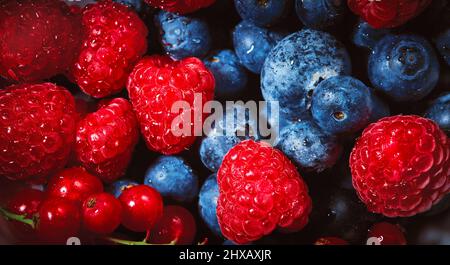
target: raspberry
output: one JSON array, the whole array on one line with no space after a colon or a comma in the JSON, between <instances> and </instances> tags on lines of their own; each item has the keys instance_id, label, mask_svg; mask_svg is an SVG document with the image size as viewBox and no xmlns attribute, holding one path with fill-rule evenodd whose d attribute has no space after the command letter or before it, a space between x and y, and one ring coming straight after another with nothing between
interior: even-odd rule
<instances>
[{"instance_id":1,"label":"raspberry","mask_svg":"<svg viewBox=\"0 0 450 265\"><path fill-rule=\"evenodd\" d=\"M215 2L215 0L145 0L146 3L156 8L159 8L169 12L183 14L190 13L202 8L209 6Z\"/></svg>"},{"instance_id":2,"label":"raspberry","mask_svg":"<svg viewBox=\"0 0 450 265\"><path fill-rule=\"evenodd\" d=\"M63 1L45 0L15 0L13 1L1 1L0 6L0 75L8 79L16 81L24 82L36 81L46 79L58 74L65 72L75 58L79 48L81 31L78 26L81 19L79 15L70 12L70 8Z\"/></svg>"},{"instance_id":3,"label":"raspberry","mask_svg":"<svg viewBox=\"0 0 450 265\"><path fill-rule=\"evenodd\" d=\"M281 151L273 148L267 144L250 140L245 140L234 147L227 153L218 172L218 182L220 195L218 199L217 212L218 219L223 235L227 238L239 244L244 244L258 239L271 233L277 225L283 228L289 228L294 225L297 230L302 228L307 224L309 214L312 208L312 203L308 193L308 189L295 167Z\"/></svg>"},{"instance_id":4,"label":"raspberry","mask_svg":"<svg viewBox=\"0 0 450 265\"><path fill-rule=\"evenodd\" d=\"M145 25L133 10L124 5L107 0L86 6L82 14L82 22L84 29L84 35L80 55L71 70L72 77L84 92L96 98L102 98L119 92L124 88L128 74L130 73L134 65L147 50L147 37L148 31Z\"/></svg>"},{"instance_id":5,"label":"raspberry","mask_svg":"<svg viewBox=\"0 0 450 265\"><path fill-rule=\"evenodd\" d=\"M122 98L116 98L108 102L103 103L99 110L86 116L84 119L79 122L76 137L75 151L77 159L86 169L99 177L106 182L111 182L124 175L132 156L134 148L139 138L139 133L137 120L132 110L131 104L126 100Z\"/></svg>"},{"instance_id":6,"label":"raspberry","mask_svg":"<svg viewBox=\"0 0 450 265\"><path fill-rule=\"evenodd\" d=\"M404 116L400 115L382 119L368 126L355 144L350 157L350 162L353 184L360 198L366 205L369 211L382 214L389 217L405 217L414 215L428 210L442 199L450 190L450 142L442 130L432 121L418 116L410 115Z\"/></svg>"},{"instance_id":7,"label":"raspberry","mask_svg":"<svg viewBox=\"0 0 450 265\"><path fill-rule=\"evenodd\" d=\"M390 28L402 25L423 11L431 2L431 0L385 0L381 1L365 0L348 0L348 6L354 13L360 16L370 24L373 28Z\"/></svg>"},{"instance_id":8,"label":"raspberry","mask_svg":"<svg viewBox=\"0 0 450 265\"><path fill-rule=\"evenodd\" d=\"M13 180L23 180L32 177L40 179L49 176L63 168L67 161L75 138L75 125L77 116L73 96L65 89L50 83L14 85L0 91L0 175Z\"/></svg>"},{"instance_id":9,"label":"raspberry","mask_svg":"<svg viewBox=\"0 0 450 265\"><path fill-rule=\"evenodd\" d=\"M385 222L380 222L382 223L377 223L374 225L369 229L368 238L372 238L375 237L379 239L381 245L405 245L408 243L407 242L404 235L402 227L398 225L392 224Z\"/></svg>"},{"instance_id":10,"label":"raspberry","mask_svg":"<svg viewBox=\"0 0 450 265\"><path fill-rule=\"evenodd\" d=\"M178 153L186 149L195 141L194 130L194 126L190 125L190 133L176 132L172 131L172 122L181 115L186 119L186 113L182 114L172 112L172 107L174 103L181 101L189 103L191 115L191 122L183 122L191 125L199 117L194 117L194 99L196 95L201 95L202 105L214 98L214 86L215 82L212 74L199 59L192 57L177 61L172 60L169 56L159 56L157 55L143 58L135 67L128 79L127 87L132 104L140 124L141 130L147 145L150 149L167 155ZM182 120L178 121L183 124Z\"/></svg>"}]
</instances>

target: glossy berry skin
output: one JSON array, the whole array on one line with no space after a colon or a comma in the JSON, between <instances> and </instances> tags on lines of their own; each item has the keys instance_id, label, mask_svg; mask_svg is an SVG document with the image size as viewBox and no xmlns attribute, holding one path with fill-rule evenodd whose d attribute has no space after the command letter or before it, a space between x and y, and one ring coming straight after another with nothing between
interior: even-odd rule
<instances>
[{"instance_id":1,"label":"glossy berry skin","mask_svg":"<svg viewBox=\"0 0 450 265\"><path fill-rule=\"evenodd\" d=\"M183 207L174 205L170 205L164 207L162 216L152 229L150 235L150 243L157 244L168 244L174 241L176 245L188 245L193 243L197 230L195 220L191 213Z\"/></svg>"},{"instance_id":2,"label":"glossy berry skin","mask_svg":"<svg viewBox=\"0 0 450 265\"><path fill-rule=\"evenodd\" d=\"M346 76L335 76L322 81L313 92L311 104L311 111L314 121L325 131L331 134L350 133L355 132L367 126L370 120L374 107L372 99L372 93L368 87L360 81L352 77Z\"/></svg>"},{"instance_id":3,"label":"glossy berry skin","mask_svg":"<svg viewBox=\"0 0 450 265\"><path fill-rule=\"evenodd\" d=\"M208 177L203 184L200 190L199 196L198 207L200 215L203 220L207 225L211 231L212 231L217 235L223 236L222 235L220 228L217 217L217 211L216 211L219 194L219 190L216 173Z\"/></svg>"},{"instance_id":4,"label":"glossy berry skin","mask_svg":"<svg viewBox=\"0 0 450 265\"><path fill-rule=\"evenodd\" d=\"M450 66L450 28L448 28L442 32L436 37L435 42L436 47L443 58L447 64L448 65Z\"/></svg>"},{"instance_id":5,"label":"glossy berry skin","mask_svg":"<svg viewBox=\"0 0 450 265\"><path fill-rule=\"evenodd\" d=\"M243 20L249 21L259 26L263 27L273 25L280 21L284 17L286 16L291 9L292 5L292 0L263 0L265 1L257 0L234 0L235 6L238 13Z\"/></svg>"},{"instance_id":6,"label":"glossy berry skin","mask_svg":"<svg viewBox=\"0 0 450 265\"><path fill-rule=\"evenodd\" d=\"M73 202L81 205L86 198L90 195L102 192L103 190L103 185L99 178L88 173L84 168L78 167L74 167L72 168L64 169L50 178L49 182L47 186L46 193L48 197L57 197L66 199Z\"/></svg>"},{"instance_id":7,"label":"glossy berry skin","mask_svg":"<svg viewBox=\"0 0 450 265\"><path fill-rule=\"evenodd\" d=\"M104 102L97 111L88 115L79 122L77 130L75 148L76 157L87 170L96 175L105 182L109 183L124 175L132 156L133 150L139 139L139 131L137 119L133 111L132 106L126 99L120 98L115 98L110 101Z\"/></svg>"},{"instance_id":8,"label":"glossy berry skin","mask_svg":"<svg viewBox=\"0 0 450 265\"><path fill-rule=\"evenodd\" d=\"M244 20L236 26L233 32L233 41L235 52L241 63L243 65L250 71L256 74L260 74L264 62L270 51L286 34L280 31L264 28L257 26L251 22Z\"/></svg>"},{"instance_id":9,"label":"glossy berry skin","mask_svg":"<svg viewBox=\"0 0 450 265\"><path fill-rule=\"evenodd\" d=\"M161 11L155 16L154 21L156 26L159 30L160 36L160 42L165 52L174 59L179 60L188 57L202 57L208 53L211 47L211 38L209 28L207 23L201 19L179 15L163 11Z\"/></svg>"},{"instance_id":10,"label":"glossy berry skin","mask_svg":"<svg viewBox=\"0 0 450 265\"><path fill-rule=\"evenodd\" d=\"M387 222L380 222L382 223L377 223L374 225L369 229L368 238L373 237L380 239L380 244L383 245L406 245L407 243L401 227L399 225L395 225Z\"/></svg>"},{"instance_id":11,"label":"glossy berry skin","mask_svg":"<svg viewBox=\"0 0 450 265\"><path fill-rule=\"evenodd\" d=\"M369 25L366 21L360 19L358 23L355 27L352 38L352 42L357 46L366 48L371 49L376 45L376 43L386 35L387 35L392 31L389 29L376 29Z\"/></svg>"},{"instance_id":12,"label":"glossy berry skin","mask_svg":"<svg viewBox=\"0 0 450 265\"><path fill-rule=\"evenodd\" d=\"M344 46L331 35L324 32L309 29L305 29L296 33L291 34L278 43L272 50L265 61L261 74L261 88L263 96L266 101L279 101L281 111L294 120L308 116L308 111L312 94L314 90L321 81L333 76L342 75L349 75L351 71L351 64L349 56Z\"/></svg>"},{"instance_id":13,"label":"glossy berry skin","mask_svg":"<svg viewBox=\"0 0 450 265\"><path fill-rule=\"evenodd\" d=\"M40 81L65 72L75 58L79 47L81 31L79 24L81 19L79 15L72 13L67 5L61 1L45 0L27 0L23 1L2 1L0 8L0 75L12 81L23 82Z\"/></svg>"},{"instance_id":14,"label":"glossy berry skin","mask_svg":"<svg viewBox=\"0 0 450 265\"><path fill-rule=\"evenodd\" d=\"M67 163L75 137L75 128L76 116L74 97L64 88L48 83L30 85L14 85L0 90L0 137L0 175L12 180L39 179L44 179L60 170Z\"/></svg>"},{"instance_id":15,"label":"glossy berry skin","mask_svg":"<svg viewBox=\"0 0 450 265\"><path fill-rule=\"evenodd\" d=\"M87 94L96 98L101 98L115 94L121 91L125 86L126 80L134 65L147 50L147 29L144 23L133 10L124 5L107 0L103 0L94 4L90 4L83 9L82 18L82 24L84 32L81 50L79 55L71 70L70 75L82 90Z\"/></svg>"},{"instance_id":16,"label":"glossy berry skin","mask_svg":"<svg viewBox=\"0 0 450 265\"><path fill-rule=\"evenodd\" d=\"M88 231L96 234L107 235L112 233L120 225L122 217L122 207L121 202L112 195L108 193L97 193L86 198L83 203L81 208L82 224L83 228Z\"/></svg>"},{"instance_id":17,"label":"glossy berry skin","mask_svg":"<svg viewBox=\"0 0 450 265\"><path fill-rule=\"evenodd\" d=\"M45 193L39 190L31 188L26 188L17 192L10 197L6 206L6 209L12 213L19 215L23 215L27 218L32 218L34 214L38 211L40 205L45 199ZM28 234L32 233L32 229L28 226L18 222L13 223L18 230Z\"/></svg>"},{"instance_id":18,"label":"glossy berry skin","mask_svg":"<svg viewBox=\"0 0 450 265\"><path fill-rule=\"evenodd\" d=\"M78 235L80 231L81 223L80 211L78 205L64 198L50 198L41 203L37 214L33 217L36 221L36 232L39 238L39 239L52 243L65 243L67 239Z\"/></svg>"},{"instance_id":19,"label":"glossy berry skin","mask_svg":"<svg viewBox=\"0 0 450 265\"><path fill-rule=\"evenodd\" d=\"M387 35L376 44L369 58L368 67L368 75L371 82L374 87L387 94L394 100L399 101L416 101L422 99L432 91L436 85L439 77L440 66L436 55L431 45L422 37L414 35Z\"/></svg>"},{"instance_id":20,"label":"glossy berry skin","mask_svg":"<svg viewBox=\"0 0 450 265\"><path fill-rule=\"evenodd\" d=\"M450 143L448 138L442 130L431 120L412 115L386 117L368 126L355 144L350 157L350 166L352 174L353 184L360 198L366 205L369 211L382 214L388 217L403 217L412 216L428 210L442 199L450 190Z\"/></svg>"},{"instance_id":21,"label":"glossy berry skin","mask_svg":"<svg viewBox=\"0 0 450 265\"><path fill-rule=\"evenodd\" d=\"M217 175L219 188L219 195L217 209L217 216L222 233L228 239L240 244L251 242L271 233L277 226L289 228L293 224L299 229L307 224L312 205L308 192L308 188L301 178L295 167L286 156L266 143L246 140L232 148L225 157Z\"/></svg>"},{"instance_id":22,"label":"glossy berry skin","mask_svg":"<svg viewBox=\"0 0 450 265\"><path fill-rule=\"evenodd\" d=\"M174 13L184 14L193 12L199 9L207 7L215 2L215 0L144 0L146 3L156 8L159 8L166 11Z\"/></svg>"},{"instance_id":23,"label":"glossy berry skin","mask_svg":"<svg viewBox=\"0 0 450 265\"><path fill-rule=\"evenodd\" d=\"M317 239L314 245L348 245L348 242L338 237L324 237Z\"/></svg>"},{"instance_id":24,"label":"glossy berry skin","mask_svg":"<svg viewBox=\"0 0 450 265\"><path fill-rule=\"evenodd\" d=\"M240 64L239 60L234 51L228 50L219 50L211 53L204 61L205 66L213 73L216 82L215 93L215 98L224 99L235 98L239 95L244 91L247 84L248 79L246 71L244 67Z\"/></svg>"},{"instance_id":25,"label":"glossy berry skin","mask_svg":"<svg viewBox=\"0 0 450 265\"><path fill-rule=\"evenodd\" d=\"M444 130L448 135L450 132L450 94L449 92L442 95L433 101L432 105L427 109L425 114L424 117L425 117L432 120L438 124L442 130Z\"/></svg>"},{"instance_id":26,"label":"glossy berry skin","mask_svg":"<svg viewBox=\"0 0 450 265\"><path fill-rule=\"evenodd\" d=\"M124 190L132 187L135 186L139 185L140 184L136 182L131 180L125 179L121 179L123 180L118 180L112 183L111 186L111 193L115 196L113 197L119 198L119 197Z\"/></svg>"},{"instance_id":27,"label":"glossy berry skin","mask_svg":"<svg viewBox=\"0 0 450 265\"><path fill-rule=\"evenodd\" d=\"M163 203L161 195L152 187L145 185L138 185L124 190L120 196L119 199L122 205L122 224L128 229L135 232L144 232L153 228L156 222L162 217L163 209Z\"/></svg>"},{"instance_id":28,"label":"glossy berry skin","mask_svg":"<svg viewBox=\"0 0 450 265\"><path fill-rule=\"evenodd\" d=\"M311 28L320 29L335 25L340 21L345 13L346 9L345 0L295 0L295 6L297 15L303 24L307 27Z\"/></svg>"},{"instance_id":29,"label":"glossy berry skin","mask_svg":"<svg viewBox=\"0 0 450 265\"><path fill-rule=\"evenodd\" d=\"M161 156L149 166L145 174L144 184L148 185L154 188L164 197L169 197L181 202L191 201L198 195L198 176L193 171L190 165L189 166L183 158L174 156Z\"/></svg>"},{"instance_id":30,"label":"glossy berry skin","mask_svg":"<svg viewBox=\"0 0 450 265\"><path fill-rule=\"evenodd\" d=\"M280 133L279 139L277 147L298 166L308 171L321 172L328 168L331 168L336 162L340 156L342 149L341 145L334 136L325 132L311 121L305 120L293 123L285 127Z\"/></svg>"},{"instance_id":31,"label":"glossy berry skin","mask_svg":"<svg viewBox=\"0 0 450 265\"><path fill-rule=\"evenodd\" d=\"M348 6L354 13L360 16L370 24L373 28L393 28L402 25L423 11L432 1L430 0L398 0L384 1L362 0L348 0Z\"/></svg>"},{"instance_id":32,"label":"glossy berry skin","mask_svg":"<svg viewBox=\"0 0 450 265\"><path fill-rule=\"evenodd\" d=\"M166 56L160 56L156 55L144 58L137 64L128 79L127 87L132 104L140 125L141 132L149 149L167 155L178 153L188 148L196 139L193 125L187 128L191 132L179 131L172 131L172 121L181 114L171 112L172 106L176 101L184 101L189 103L190 109L183 109L183 118L191 117L190 121L184 120L188 127L194 120L202 120L198 115L194 115L194 102L195 94L200 95L202 104L214 98L214 76L204 65L199 59L191 57L180 61L175 61ZM204 119L206 114L202 114Z\"/></svg>"},{"instance_id":33,"label":"glossy berry skin","mask_svg":"<svg viewBox=\"0 0 450 265\"><path fill-rule=\"evenodd\" d=\"M128 6L132 8L137 12L143 11L141 10L143 9L142 7L143 5L142 0L114 0L114 1L124 5Z\"/></svg>"}]
</instances>

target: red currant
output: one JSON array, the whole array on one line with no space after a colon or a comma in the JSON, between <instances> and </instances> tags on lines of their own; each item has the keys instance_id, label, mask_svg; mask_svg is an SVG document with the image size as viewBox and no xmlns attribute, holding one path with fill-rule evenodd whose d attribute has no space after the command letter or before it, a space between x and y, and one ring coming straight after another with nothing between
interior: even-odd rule
<instances>
[{"instance_id":1,"label":"red currant","mask_svg":"<svg viewBox=\"0 0 450 265\"><path fill-rule=\"evenodd\" d=\"M122 207L120 201L112 195L108 193L99 193L94 195L88 196L83 203L82 208L82 218L83 228L91 232L98 234L102 234L106 235L111 233L120 225L122 216Z\"/></svg>"},{"instance_id":2,"label":"red currant","mask_svg":"<svg viewBox=\"0 0 450 265\"><path fill-rule=\"evenodd\" d=\"M164 207L163 214L162 218L156 223L151 232L150 239L150 243L161 244L166 244L174 242L179 245L185 245L190 244L193 242L196 232L196 226L194 218L190 212L184 208L179 206L171 206L173 205Z\"/></svg>"},{"instance_id":3,"label":"red currant","mask_svg":"<svg viewBox=\"0 0 450 265\"><path fill-rule=\"evenodd\" d=\"M78 235L80 229L81 223L80 213L78 205L71 201L63 198L48 198L47 200L43 201L38 211L35 215L36 231L40 239L53 243L60 243L65 242L69 238Z\"/></svg>"},{"instance_id":4,"label":"red currant","mask_svg":"<svg viewBox=\"0 0 450 265\"><path fill-rule=\"evenodd\" d=\"M122 224L129 229L136 232L143 232L151 229L157 221L161 218L163 210L163 204L161 195L156 190L149 186L145 185L137 185L123 191L119 198L122 204L123 209L122 216Z\"/></svg>"},{"instance_id":5,"label":"red currant","mask_svg":"<svg viewBox=\"0 0 450 265\"><path fill-rule=\"evenodd\" d=\"M401 227L400 226L385 222L381 222L376 224L369 229L368 238L374 237L378 238L381 245L406 245L407 243L406 239L405 238Z\"/></svg>"},{"instance_id":6,"label":"red currant","mask_svg":"<svg viewBox=\"0 0 450 265\"><path fill-rule=\"evenodd\" d=\"M74 167L72 168L65 169L60 172L52 177L49 182L47 189L47 193L49 197L56 197L65 198L71 201L81 204L87 196L98 193L103 192L103 185L100 180L96 177L87 172L84 168L78 167Z\"/></svg>"}]
</instances>

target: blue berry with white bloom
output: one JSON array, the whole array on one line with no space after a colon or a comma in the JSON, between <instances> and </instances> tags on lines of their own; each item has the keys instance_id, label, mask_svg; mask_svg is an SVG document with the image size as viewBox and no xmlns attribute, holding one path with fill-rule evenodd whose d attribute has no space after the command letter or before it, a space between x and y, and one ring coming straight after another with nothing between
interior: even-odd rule
<instances>
[{"instance_id":1,"label":"blue berry with white bloom","mask_svg":"<svg viewBox=\"0 0 450 265\"><path fill-rule=\"evenodd\" d=\"M321 29L331 26L339 22L342 18L345 13L346 9L345 0L296 0L295 4L296 10L297 15L304 25L310 28Z\"/></svg>"},{"instance_id":2,"label":"blue berry with white bloom","mask_svg":"<svg viewBox=\"0 0 450 265\"><path fill-rule=\"evenodd\" d=\"M239 14L243 20L247 20L257 25L262 26L267 26L272 25L280 21L291 10L292 4L292 0L234 0L236 9Z\"/></svg>"},{"instance_id":3,"label":"blue berry with white bloom","mask_svg":"<svg viewBox=\"0 0 450 265\"><path fill-rule=\"evenodd\" d=\"M360 20L356 26L353 33L352 40L354 44L360 47L369 48L367 49L372 49L378 41L391 32L389 29L376 29L370 26L366 21L362 20Z\"/></svg>"},{"instance_id":4,"label":"blue berry with white bloom","mask_svg":"<svg viewBox=\"0 0 450 265\"><path fill-rule=\"evenodd\" d=\"M440 33L437 37L435 41L435 44L439 52L447 64L448 65L450 66L450 28L449 28L444 31Z\"/></svg>"},{"instance_id":5,"label":"blue berry with white bloom","mask_svg":"<svg viewBox=\"0 0 450 265\"><path fill-rule=\"evenodd\" d=\"M125 189L138 185L140 184L135 181L127 179L124 179L116 181L110 185L110 193L114 195L117 199Z\"/></svg>"},{"instance_id":6,"label":"blue berry with white bloom","mask_svg":"<svg viewBox=\"0 0 450 265\"><path fill-rule=\"evenodd\" d=\"M219 195L219 191L216 174L213 174L208 177L201 188L199 194L199 199L198 204L200 215L209 228L216 234L222 236L221 230L218 221L216 213L217 202Z\"/></svg>"},{"instance_id":7,"label":"blue berry with white bloom","mask_svg":"<svg viewBox=\"0 0 450 265\"><path fill-rule=\"evenodd\" d=\"M142 5L142 0L114 0L114 1L128 6L133 8L138 12L140 12L142 9L143 3Z\"/></svg>"},{"instance_id":8,"label":"blue berry with white bloom","mask_svg":"<svg viewBox=\"0 0 450 265\"><path fill-rule=\"evenodd\" d=\"M430 119L434 121L448 134L450 133L450 92L447 92L436 99L432 104L427 110L425 114L425 117Z\"/></svg>"}]
</instances>

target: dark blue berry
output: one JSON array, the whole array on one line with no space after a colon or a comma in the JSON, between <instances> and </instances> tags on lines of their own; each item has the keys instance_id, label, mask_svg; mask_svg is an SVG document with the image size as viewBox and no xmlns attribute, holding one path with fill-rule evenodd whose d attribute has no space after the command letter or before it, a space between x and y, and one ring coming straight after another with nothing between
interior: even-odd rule
<instances>
[{"instance_id":1,"label":"dark blue berry","mask_svg":"<svg viewBox=\"0 0 450 265\"><path fill-rule=\"evenodd\" d=\"M261 87L263 96L266 101L279 101L280 109L290 117L294 119L299 119L309 115L308 110L310 106L310 100L314 90L321 81L336 75L349 75L351 71L351 64L349 56L344 46L331 35L324 32L308 29L290 35L279 42L269 54L264 64L261 74Z\"/></svg>"},{"instance_id":2,"label":"dark blue berry","mask_svg":"<svg viewBox=\"0 0 450 265\"><path fill-rule=\"evenodd\" d=\"M177 14L161 11L156 15L154 20L157 28L159 29L160 37L160 41L164 50L173 58L178 60L184 58L192 56L195 57L202 57L207 54L211 46L211 38L209 28L207 23L201 19L177 15Z\"/></svg>"},{"instance_id":3,"label":"dark blue berry","mask_svg":"<svg viewBox=\"0 0 450 265\"><path fill-rule=\"evenodd\" d=\"M303 120L287 126L281 132L277 146L281 150L294 162L300 167L308 171L321 172L326 169L332 167L338 159L342 151L342 147L335 137L326 133L311 121Z\"/></svg>"},{"instance_id":4,"label":"dark blue berry","mask_svg":"<svg viewBox=\"0 0 450 265\"><path fill-rule=\"evenodd\" d=\"M389 95L393 99L397 101L416 101L422 99L432 91L436 85L439 78L439 72L440 68L436 55L428 41L422 37L413 35L387 35L376 44L369 58L368 69L369 78L374 87Z\"/></svg>"},{"instance_id":5,"label":"dark blue berry","mask_svg":"<svg viewBox=\"0 0 450 265\"><path fill-rule=\"evenodd\" d=\"M344 0L296 0L295 4L296 10L297 15L304 25L310 28L320 29L328 27L333 25L340 21L345 13L346 7Z\"/></svg>"},{"instance_id":6,"label":"dark blue berry","mask_svg":"<svg viewBox=\"0 0 450 265\"><path fill-rule=\"evenodd\" d=\"M291 10L292 4L292 0L234 0L236 9L239 14L243 20L247 20L252 22L257 25L261 26L265 26L272 25L278 22Z\"/></svg>"},{"instance_id":7,"label":"dark blue berry","mask_svg":"<svg viewBox=\"0 0 450 265\"><path fill-rule=\"evenodd\" d=\"M447 92L435 100L432 104L427 110L425 114L425 117L430 119L434 121L445 131L446 131L448 135L450 132L450 92Z\"/></svg>"},{"instance_id":8,"label":"dark blue berry","mask_svg":"<svg viewBox=\"0 0 450 265\"><path fill-rule=\"evenodd\" d=\"M214 52L210 55L204 60L205 65L210 69L214 76L216 81L215 94L216 98L232 98L237 96L241 94L245 88L248 80L246 71L244 67L240 64L239 60L234 52L230 50L220 50Z\"/></svg>"},{"instance_id":9,"label":"dark blue berry","mask_svg":"<svg viewBox=\"0 0 450 265\"><path fill-rule=\"evenodd\" d=\"M200 215L209 228L216 234L221 236L222 234L219 225L216 213L217 202L219 195L219 191L216 174L213 174L208 177L201 188L199 194L199 200L198 204Z\"/></svg>"},{"instance_id":10,"label":"dark blue berry","mask_svg":"<svg viewBox=\"0 0 450 265\"><path fill-rule=\"evenodd\" d=\"M362 47L372 49L378 41L386 35L390 33L390 29L375 29L369 25L366 21L362 20L360 20L356 26L353 33L353 36L352 40L354 44L360 47Z\"/></svg>"},{"instance_id":11,"label":"dark blue berry","mask_svg":"<svg viewBox=\"0 0 450 265\"><path fill-rule=\"evenodd\" d=\"M235 27L233 34L234 49L241 63L249 70L254 73L259 74L261 70L263 63L270 51L285 35L284 33L277 31L256 26L256 25L248 21L243 21Z\"/></svg>"},{"instance_id":12,"label":"dark blue berry","mask_svg":"<svg viewBox=\"0 0 450 265\"><path fill-rule=\"evenodd\" d=\"M116 2L129 6L133 8L138 12L140 12L142 9L142 0L113 0Z\"/></svg>"},{"instance_id":13,"label":"dark blue berry","mask_svg":"<svg viewBox=\"0 0 450 265\"><path fill-rule=\"evenodd\" d=\"M447 29L439 34L435 41L435 44L439 52L444 59L446 63L450 66L450 28Z\"/></svg>"},{"instance_id":14,"label":"dark blue berry","mask_svg":"<svg viewBox=\"0 0 450 265\"><path fill-rule=\"evenodd\" d=\"M144 184L148 185L154 188L164 196L170 197L178 201L190 201L197 196L198 190L198 178L189 165L185 162L183 158L175 156L160 156L147 170L145 176Z\"/></svg>"},{"instance_id":15,"label":"dark blue berry","mask_svg":"<svg viewBox=\"0 0 450 265\"><path fill-rule=\"evenodd\" d=\"M131 180L125 179L121 179L123 180L119 180L111 184L110 189L110 193L114 195L117 198L121 195L122 191L133 186L139 185L140 184L136 182Z\"/></svg>"}]
</instances>

